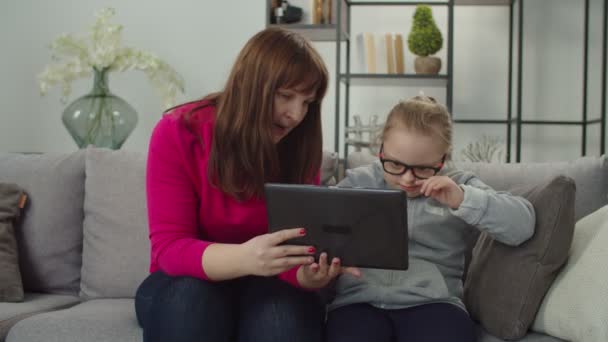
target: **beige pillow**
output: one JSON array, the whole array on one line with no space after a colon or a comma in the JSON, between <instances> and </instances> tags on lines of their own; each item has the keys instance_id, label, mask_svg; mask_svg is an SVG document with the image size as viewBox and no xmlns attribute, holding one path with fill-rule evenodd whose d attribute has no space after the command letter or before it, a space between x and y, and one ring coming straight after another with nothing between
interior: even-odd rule
<instances>
[{"instance_id":1,"label":"beige pillow","mask_svg":"<svg viewBox=\"0 0 608 342\"><path fill-rule=\"evenodd\" d=\"M608 205L601 208L578 221L576 225L568 262L558 275L543 301L532 327L533 330L552 335L569 341L588 342L608 342Z\"/></svg>"}]
</instances>

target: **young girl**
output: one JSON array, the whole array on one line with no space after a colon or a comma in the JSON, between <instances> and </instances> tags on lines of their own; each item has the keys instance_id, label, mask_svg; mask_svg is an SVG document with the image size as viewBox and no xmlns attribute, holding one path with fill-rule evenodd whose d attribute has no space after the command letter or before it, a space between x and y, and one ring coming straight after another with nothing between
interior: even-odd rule
<instances>
[{"instance_id":1,"label":"young girl","mask_svg":"<svg viewBox=\"0 0 608 342\"><path fill-rule=\"evenodd\" d=\"M339 185L345 187L393 188L405 191L408 197L407 207L409 231L409 267L407 271L395 271L372 269L361 269L361 278L344 275L339 277L336 284L337 295L330 305L327 326L328 341L373 341L382 342L397 341L452 342L476 340L474 326L462 302L465 237L470 229L486 231L499 241L512 246L521 244L533 235L535 215L532 205L523 198L492 190L472 174L448 169L444 164L449 159L452 143L452 126L449 112L430 97L418 96L394 106L389 115L383 131L379 160L372 165L348 171L347 176Z\"/></svg>"},{"instance_id":2,"label":"young girl","mask_svg":"<svg viewBox=\"0 0 608 342\"><path fill-rule=\"evenodd\" d=\"M144 341L293 341L312 342L322 340L325 311L315 292L309 290L323 287L343 270L338 260L313 262L314 248L306 246L281 245L286 241L307 233L299 227L269 235L263 191L264 183L270 181L289 183L318 183L322 149L320 107L327 87L328 75L322 59L307 41L297 34L281 29L266 29L252 37L239 54L223 90L197 101L179 106L169 111L156 126L150 141L147 170L147 200L151 246L150 275L139 287L135 301L137 318L143 329Z\"/></svg>"}]
</instances>

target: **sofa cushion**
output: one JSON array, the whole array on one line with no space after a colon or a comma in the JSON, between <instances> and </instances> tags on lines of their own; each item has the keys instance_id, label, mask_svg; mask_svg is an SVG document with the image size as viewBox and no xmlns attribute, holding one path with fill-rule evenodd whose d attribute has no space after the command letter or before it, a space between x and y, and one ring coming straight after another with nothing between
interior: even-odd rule
<instances>
[{"instance_id":1,"label":"sofa cushion","mask_svg":"<svg viewBox=\"0 0 608 342\"><path fill-rule=\"evenodd\" d=\"M137 287L149 273L149 262L150 254L145 189L145 177L146 159L145 154L121 150L113 151L105 149L89 148L86 152L86 173L84 209L85 213L81 292L83 298L129 298L134 297Z\"/></svg>"},{"instance_id":2,"label":"sofa cushion","mask_svg":"<svg viewBox=\"0 0 608 342\"><path fill-rule=\"evenodd\" d=\"M532 187L522 187L511 190L512 194L522 196L530 201L535 210L536 216L535 232L532 238L517 247L508 246L496 241L486 233L481 234L473 251L473 255L464 286L464 301L473 318L479 321L492 334L505 339L518 339L525 335L533 321L542 299L562 266L566 262L574 228L574 215L575 185L572 179L563 176L559 176L549 181Z\"/></svg>"},{"instance_id":3,"label":"sofa cushion","mask_svg":"<svg viewBox=\"0 0 608 342\"><path fill-rule=\"evenodd\" d=\"M522 185L534 185L558 175L564 175L574 179L576 186L575 219L576 221L608 203L608 159L605 155L601 157L583 157L567 162L519 163L506 164L490 163L473 163L457 162L456 167L471 171L487 184L497 190L507 190Z\"/></svg>"},{"instance_id":4,"label":"sofa cushion","mask_svg":"<svg viewBox=\"0 0 608 342\"><path fill-rule=\"evenodd\" d=\"M36 314L53 310L62 309L73 305L79 303L79 298L75 296L67 295L41 294L25 293L23 302L17 303L0 303L0 341L3 341L11 328L14 325L19 321Z\"/></svg>"},{"instance_id":5,"label":"sofa cushion","mask_svg":"<svg viewBox=\"0 0 608 342\"><path fill-rule=\"evenodd\" d=\"M533 326L534 330L541 331L571 341L603 342L608 341L608 273L605 265L608 260L608 204L577 222L569 259L565 267L561 271L543 301Z\"/></svg>"},{"instance_id":6,"label":"sofa cushion","mask_svg":"<svg viewBox=\"0 0 608 342\"><path fill-rule=\"evenodd\" d=\"M94 148L89 148L86 152L86 174L84 208L85 212L81 291L82 298L133 298L138 286L149 273L149 263L150 251L145 190L146 154L122 150L116 151ZM337 166L337 157L335 153L323 152L322 181L329 182Z\"/></svg>"},{"instance_id":7,"label":"sofa cushion","mask_svg":"<svg viewBox=\"0 0 608 342\"><path fill-rule=\"evenodd\" d=\"M143 340L142 330L138 325L134 310L134 303L132 299L99 299L85 302L64 310L46 313L34 316L21 321L14 326L10 331L7 338L7 342L19 342L23 341L36 342L80 342L85 341L108 342L139 342Z\"/></svg>"},{"instance_id":8,"label":"sofa cushion","mask_svg":"<svg viewBox=\"0 0 608 342\"><path fill-rule=\"evenodd\" d=\"M320 183L324 185L336 185L335 175L338 169L339 160L338 155L336 152L323 151L320 179Z\"/></svg>"},{"instance_id":9,"label":"sofa cushion","mask_svg":"<svg viewBox=\"0 0 608 342\"><path fill-rule=\"evenodd\" d=\"M453 162L458 169L471 171L487 184L497 190L507 190L520 185L531 185L538 184L557 175L564 175L575 179L577 191L577 199L575 205L575 219L578 220L608 203L608 159L605 155L600 157L582 157L568 162L510 163L505 164L499 163L489 163ZM378 158L366 152L349 153L347 164L348 168L353 168L371 163Z\"/></svg>"},{"instance_id":10,"label":"sofa cushion","mask_svg":"<svg viewBox=\"0 0 608 342\"><path fill-rule=\"evenodd\" d=\"M16 232L19 252L19 260L25 291L77 295L79 290L82 246L82 234L84 187L84 153L79 151L71 154L56 154L32 155L0 153L0 182L17 183L28 195L28 204Z\"/></svg>"},{"instance_id":11,"label":"sofa cushion","mask_svg":"<svg viewBox=\"0 0 608 342\"><path fill-rule=\"evenodd\" d=\"M24 195L23 191L15 184L0 183L0 302L18 302L23 300L24 293L22 284L21 273L19 269L17 243L15 235L14 223L20 215L20 207L22 207L22 199Z\"/></svg>"},{"instance_id":12,"label":"sofa cushion","mask_svg":"<svg viewBox=\"0 0 608 342\"><path fill-rule=\"evenodd\" d=\"M566 342L560 339L553 336L547 335L540 333L533 332L529 332L527 335L516 341L519 342ZM480 326L477 326L477 342L505 342L508 340L504 340L492 335L486 331Z\"/></svg>"}]
</instances>

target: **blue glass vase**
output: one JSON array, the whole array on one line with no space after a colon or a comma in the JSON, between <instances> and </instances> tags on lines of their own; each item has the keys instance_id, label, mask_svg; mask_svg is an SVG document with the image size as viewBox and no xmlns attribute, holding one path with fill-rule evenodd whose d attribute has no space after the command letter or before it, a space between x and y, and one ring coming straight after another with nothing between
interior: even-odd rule
<instances>
[{"instance_id":1,"label":"blue glass vase","mask_svg":"<svg viewBox=\"0 0 608 342\"><path fill-rule=\"evenodd\" d=\"M133 107L121 98L112 94L108 86L108 68L102 70L94 69L94 83L91 92L75 100L63 111L62 120L64 125L79 147L84 148L90 145L114 149L120 148L136 126L138 119L137 113Z\"/></svg>"}]
</instances>

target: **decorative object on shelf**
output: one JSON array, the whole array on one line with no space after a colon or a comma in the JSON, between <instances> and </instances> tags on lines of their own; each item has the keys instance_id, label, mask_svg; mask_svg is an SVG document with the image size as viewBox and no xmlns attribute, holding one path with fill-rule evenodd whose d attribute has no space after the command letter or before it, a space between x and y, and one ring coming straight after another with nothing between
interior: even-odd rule
<instances>
[{"instance_id":1,"label":"decorative object on shelf","mask_svg":"<svg viewBox=\"0 0 608 342\"><path fill-rule=\"evenodd\" d=\"M345 142L355 148L355 151L360 152L363 147L369 149L371 154L376 155L379 151L381 143L380 138L384 124L378 124L378 115L373 115L371 116L367 125L363 125L360 115L353 115L354 125L345 129ZM354 138L349 136L354 133Z\"/></svg>"},{"instance_id":2,"label":"decorative object on shelf","mask_svg":"<svg viewBox=\"0 0 608 342\"><path fill-rule=\"evenodd\" d=\"M470 142L461 152L463 160L473 162L485 162L489 163L494 162L500 163L503 162L503 142L497 137L491 137L484 134L479 141L474 142Z\"/></svg>"},{"instance_id":3,"label":"decorative object on shelf","mask_svg":"<svg viewBox=\"0 0 608 342\"><path fill-rule=\"evenodd\" d=\"M442 35L434 20L431 8L426 5L418 5L414 14L412 29L408 37L408 46L410 51L417 56L414 64L416 73L421 74L438 74L441 68L441 58L431 56L438 52L442 48L443 42Z\"/></svg>"},{"instance_id":4,"label":"decorative object on shelf","mask_svg":"<svg viewBox=\"0 0 608 342\"><path fill-rule=\"evenodd\" d=\"M290 24L300 22L302 19L303 14L303 10L299 7L291 5L287 0L273 0L272 6L271 23L276 24Z\"/></svg>"},{"instance_id":5,"label":"decorative object on shelf","mask_svg":"<svg viewBox=\"0 0 608 342\"><path fill-rule=\"evenodd\" d=\"M51 86L60 85L62 89L62 102L66 102L71 92L71 84L74 79L94 76L93 91L69 104L63 113L62 121L80 148L90 145L115 149L119 149L137 124L137 113L127 102L111 93L108 87L108 75L112 72L118 71L122 72L134 69L143 71L162 97L164 109L169 108L175 103L176 93L184 91L184 81L173 68L153 54L121 46L122 25L112 24L108 21L116 12L111 8L106 8L96 13L96 20L91 28L89 39L66 34L62 35L53 41L50 48L53 52L53 59L56 63L48 65L38 77L41 94L45 95Z\"/></svg>"}]
</instances>

